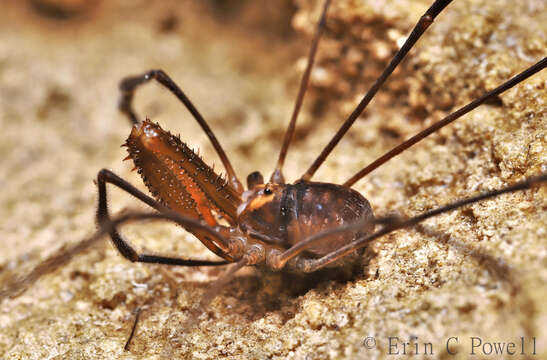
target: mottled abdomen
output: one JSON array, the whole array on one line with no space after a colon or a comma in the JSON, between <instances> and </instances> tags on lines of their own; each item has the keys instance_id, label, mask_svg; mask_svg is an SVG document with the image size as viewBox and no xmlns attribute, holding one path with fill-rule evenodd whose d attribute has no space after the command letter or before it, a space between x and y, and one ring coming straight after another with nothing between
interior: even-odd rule
<instances>
[{"instance_id":1,"label":"mottled abdomen","mask_svg":"<svg viewBox=\"0 0 547 360\"><path fill-rule=\"evenodd\" d=\"M287 208L291 209L288 214L287 239L291 246L316 233L339 226L355 222L363 218L373 220L373 214L369 203L359 192L335 184L302 182L287 187ZM372 220L368 225L357 232L339 234L325 239L308 249L309 252L315 255L325 255L353 241L355 237L372 231L374 227Z\"/></svg>"},{"instance_id":2,"label":"mottled abdomen","mask_svg":"<svg viewBox=\"0 0 547 360\"><path fill-rule=\"evenodd\" d=\"M294 184L281 185L277 184L267 184L257 189L247 196L239 212L239 218L240 228L251 236L286 249L310 236L326 230L358 221L364 218L372 220L373 214L369 202L357 191L335 184L301 181ZM358 231L342 233L322 240L307 250L312 256L321 256L331 252L349 243L362 234L370 233L375 225L371 222Z\"/></svg>"}]
</instances>

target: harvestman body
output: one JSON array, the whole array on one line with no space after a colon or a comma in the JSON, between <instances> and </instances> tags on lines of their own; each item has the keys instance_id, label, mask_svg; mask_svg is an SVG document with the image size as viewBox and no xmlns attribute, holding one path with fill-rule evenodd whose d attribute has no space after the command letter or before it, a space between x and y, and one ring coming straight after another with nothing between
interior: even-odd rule
<instances>
[{"instance_id":1,"label":"harvestman body","mask_svg":"<svg viewBox=\"0 0 547 360\"><path fill-rule=\"evenodd\" d=\"M120 108L135 125L125 144L136 168L155 199L145 194L110 171L103 168L98 175L99 200L97 218L102 228L86 242L91 243L107 232L122 255L132 261L185 266L212 266L237 263L216 281L200 302L202 308L218 293L221 286L232 278L235 272L246 265L257 265L273 271L308 273L327 267L336 267L360 258L360 251L375 239L395 230L411 226L431 217L475 202L502 194L531 188L535 184L547 181L547 174L541 174L510 186L449 204L408 219L396 217L375 218L369 202L351 186L378 167L424 138L522 81L547 67L547 57L498 87L444 118L388 152L353 176L342 185L312 182L311 178L333 149L361 114L385 81L437 16L452 1L436 0L420 19L401 48L352 113L303 176L293 184L285 183L282 170L309 79L321 35L325 27L326 14L331 1L326 0L308 57L308 63L301 82L292 117L285 135L276 168L269 181L265 183L261 173L253 172L247 178L247 190L245 191L223 149L204 119L180 88L162 70L152 70L142 75L124 79L120 86L122 93ZM223 179L179 139L148 120L140 121L133 110L132 101L136 87L153 79L169 89L187 108L208 136L226 169L227 179ZM224 260L220 261L195 260L137 253L118 233L117 227L123 223L142 219L166 219L177 223L193 234L209 249ZM131 213L111 219L107 207L106 183L110 183L124 190L158 211L157 213ZM19 288L47 271L48 266L36 270L36 274L16 284ZM49 261L58 265L70 258L70 254ZM73 248L72 255L81 250Z\"/></svg>"}]
</instances>

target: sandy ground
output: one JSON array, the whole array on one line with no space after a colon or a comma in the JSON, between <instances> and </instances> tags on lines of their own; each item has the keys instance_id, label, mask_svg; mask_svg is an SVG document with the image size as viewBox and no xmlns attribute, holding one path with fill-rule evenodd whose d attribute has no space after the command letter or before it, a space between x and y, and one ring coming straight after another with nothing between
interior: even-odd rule
<instances>
[{"instance_id":1,"label":"sandy ground","mask_svg":"<svg viewBox=\"0 0 547 360\"><path fill-rule=\"evenodd\" d=\"M546 187L501 197L426 221L423 228L398 231L372 244L377 255L349 280L306 282L243 270L189 330L181 328L191 307L223 269L177 268L129 263L105 240L78 256L67 265L31 284L22 295L0 302L0 359L204 358L269 359L383 358L389 355L463 359L471 355L472 336L483 341L474 354L489 358L493 343L514 342L517 355L523 338L525 354L539 359L547 357L547 316ZM248 1L211 2L167 1L155 7L144 1L36 1L6 3L0 17L0 157L1 161L0 224L0 287L30 270L49 255L93 233L96 190L93 180L99 168L109 168L142 188L121 147L131 127L116 111L118 81L124 76L161 67L178 82L209 121L242 178L257 168L269 177L291 109L319 2L301 0L276 6ZM541 0L512 1L458 0L439 17L386 88L370 106L313 179L339 183L407 137L480 94L491 89L546 55L547 5ZM376 214L398 211L413 215L479 191L497 188L547 170L547 71L542 72L383 166L354 186L371 201ZM333 6L297 134L285 172L292 181L305 171L413 24L428 6L428 1L339 1ZM151 84L137 94L137 109L198 148L208 162L220 163L206 137L181 106L166 92ZM173 225L156 223L124 227L124 234L141 249L196 258L215 259L199 241ZM115 189L109 194L113 210L146 208ZM137 308L143 309L130 351L123 351ZM454 356L445 351L449 338L451 343Z\"/></svg>"}]
</instances>

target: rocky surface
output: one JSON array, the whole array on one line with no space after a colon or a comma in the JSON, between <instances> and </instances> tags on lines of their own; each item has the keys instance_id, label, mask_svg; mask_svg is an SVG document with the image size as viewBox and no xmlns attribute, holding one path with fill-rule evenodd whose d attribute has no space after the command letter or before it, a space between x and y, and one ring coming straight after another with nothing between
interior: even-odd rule
<instances>
[{"instance_id":1,"label":"rocky surface","mask_svg":"<svg viewBox=\"0 0 547 360\"><path fill-rule=\"evenodd\" d=\"M537 359L547 355L547 254L545 250L547 193L546 187L504 196L426 221L423 227L395 232L371 244L376 256L349 280L305 281L247 270L241 272L190 329L184 326L189 310L222 269L187 269L129 263L105 240L77 256L67 265L33 283L21 295L0 303L0 358L7 359L70 358L273 358L305 359L385 357L390 352L389 337L397 337L400 356L407 341L406 353L424 357L430 343L435 358L468 358L472 336L487 342L516 342L518 351L523 336L528 355L535 337ZM93 181L99 169L106 167L143 188L120 146L129 132L129 125L116 111L117 85L122 77L152 68L163 68L181 85L212 126L242 178L257 168L268 177L274 165L284 129L290 115L311 32L320 7L319 1L284 2L282 8L255 2L162 2L161 8L142 1L70 1L36 0L7 4L0 17L0 156L2 168L0 282L2 289L14 276L25 274L58 249L71 246L93 232L96 191ZM508 1L456 1L437 19L403 65L316 174L315 180L342 182L385 151L480 94L491 89L546 55L547 6L542 0ZM547 72L542 72L396 158L354 186L370 200L377 215L395 211L413 215L482 190L494 189L547 170ZM339 0L333 4L295 142L289 154L286 175L291 181L303 173L428 5L427 0L389 2ZM206 138L180 105L166 92L151 84L137 93L137 109L200 149L205 160L220 164ZM124 234L141 249L196 258L215 258L197 240L171 224L155 223L124 227ZM109 196L114 211L146 207L114 189ZM129 351L123 350L138 307L143 310ZM459 343L451 347L459 356L446 354L446 341L457 336ZM485 344L474 351L481 356L490 348Z\"/></svg>"}]
</instances>

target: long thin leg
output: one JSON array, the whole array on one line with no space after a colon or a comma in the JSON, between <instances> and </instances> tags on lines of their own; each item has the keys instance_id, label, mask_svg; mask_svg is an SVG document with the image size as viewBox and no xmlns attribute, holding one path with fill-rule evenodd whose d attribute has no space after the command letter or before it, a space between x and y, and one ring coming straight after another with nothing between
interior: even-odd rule
<instances>
[{"instance_id":1,"label":"long thin leg","mask_svg":"<svg viewBox=\"0 0 547 360\"><path fill-rule=\"evenodd\" d=\"M51 255L35 267L27 274L23 276L19 276L10 281L3 283L0 292L0 303L5 299L9 297L15 297L19 295L28 287L34 283L43 276L54 271L64 265L68 263L77 255L88 249L96 243L106 232L99 230L98 232L67 249L63 247Z\"/></svg>"},{"instance_id":2,"label":"long thin leg","mask_svg":"<svg viewBox=\"0 0 547 360\"><path fill-rule=\"evenodd\" d=\"M358 249L366 246L373 240L396 230L412 226L432 217L442 214L473 203L498 196L502 194L528 189L535 185L543 182L547 182L547 172L538 176L530 177L525 180L498 190L490 191L437 208L408 219L401 219L394 217L378 218L374 222L385 225L380 230L356 240L349 244L318 259L310 259L306 258L298 259L296 265L298 271L307 272L313 272L349 254ZM356 231L366 225L361 220L352 224L345 225L322 232L309 237L298 243L278 256L273 262L275 268L280 269L290 260L317 242L329 236L349 231Z\"/></svg>"},{"instance_id":3,"label":"long thin leg","mask_svg":"<svg viewBox=\"0 0 547 360\"><path fill-rule=\"evenodd\" d=\"M359 104L343 124L338 131L301 178L303 180L310 180L320 166L325 160L330 153L361 114L383 84L425 31L431 25L435 17L453 0L436 0L420 19L403 45L395 55L390 63L368 91Z\"/></svg>"},{"instance_id":4,"label":"long thin leg","mask_svg":"<svg viewBox=\"0 0 547 360\"><path fill-rule=\"evenodd\" d=\"M342 185L350 187L365 176L383 164L428 136L461 117L472 110L491 99L516 85L531 76L547 67L547 56L535 64L493 90L484 94L479 98L466 105L407 140L386 153L358 172Z\"/></svg>"},{"instance_id":5,"label":"long thin leg","mask_svg":"<svg viewBox=\"0 0 547 360\"><path fill-rule=\"evenodd\" d=\"M309 52L307 66L301 80L300 86L289 125L285 133L277 164L270 181L274 183L284 183L284 177L282 173L282 170L289 146L294 134L297 119L304 97L308 85L311 72L314 63L315 57L321 36L325 28L326 16L327 11L330 4L331 0L325 0L322 11L312 43Z\"/></svg>"},{"instance_id":6,"label":"long thin leg","mask_svg":"<svg viewBox=\"0 0 547 360\"><path fill-rule=\"evenodd\" d=\"M186 228L197 229L207 234L218 242L226 242L227 240L213 228L212 228L198 220L188 218L170 210L164 213L134 212L121 215L105 221L101 227L92 235L84 239L67 249L63 247L36 266L29 274L14 279L5 283L0 291L0 304L5 298L18 296L29 286L45 275L54 271L64 265L68 263L77 255L88 249L98 242L103 236L111 232L123 224L130 222L149 220L168 220ZM243 255L237 251L238 247L230 253L234 258L238 259ZM215 264L212 263L203 265L224 265L228 263L227 261L220 261Z\"/></svg>"},{"instance_id":7,"label":"long thin leg","mask_svg":"<svg viewBox=\"0 0 547 360\"><path fill-rule=\"evenodd\" d=\"M136 115L132 105L134 94L137 87L153 79L165 87L181 101L192 115L206 134L220 158L226 170L232 186L241 194L243 191L243 187L238 179L232 166L225 152L212 131L203 117L185 94L171 78L163 70L150 70L141 75L128 77L122 80L119 86L121 93L121 97L119 103L119 108L122 113L126 114L132 123L136 124L140 122Z\"/></svg>"},{"instance_id":8,"label":"long thin leg","mask_svg":"<svg viewBox=\"0 0 547 360\"><path fill-rule=\"evenodd\" d=\"M99 202L97 212L97 221L99 225L103 226L111 221L108 211L106 185L106 183L110 183L129 193L158 211L166 213L171 211L124 180L109 170L103 169L98 173L97 179L97 183L99 191ZM187 266L214 266L224 264L227 262L199 260L192 260L146 254L138 254L132 246L124 240L115 228L111 228L109 233L114 244L121 254L127 259L133 262L140 262ZM226 254L229 248L226 240L220 237L223 241L214 242L205 236L199 239L212 251L219 256L231 261L230 256ZM216 233L214 229L210 229Z\"/></svg>"},{"instance_id":9,"label":"long thin leg","mask_svg":"<svg viewBox=\"0 0 547 360\"><path fill-rule=\"evenodd\" d=\"M139 320L141 312L141 308L140 307L136 309L135 315L135 319L129 336L124 347L124 350L127 351L129 350L130 344L135 334L136 330L137 324Z\"/></svg>"},{"instance_id":10,"label":"long thin leg","mask_svg":"<svg viewBox=\"0 0 547 360\"><path fill-rule=\"evenodd\" d=\"M233 279L237 271L246 266L264 262L265 258L265 253L262 246L251 246L238 262L234 264L229 268L219 277L213 283L206 291L197 305L191 311L187 319L182 327L184 332L191 326L197 323L197 318L217 295L222 291L223 287Z\"/></svg>"},{"instance_id":11,"label":"long thin leg","mask_svg":"<svg viewBox=\"0 0 547 360\"><path fill-rule=\"evenodd\" d=\"M219 277L213 282L202 296L193 313L196 315L199 315L221 291L225 285L231 281L234 277L236 272L245 266L247 266L249 261L247 257L243 257L243 258L229 268Z\"/></svg>"}]
</instances>

